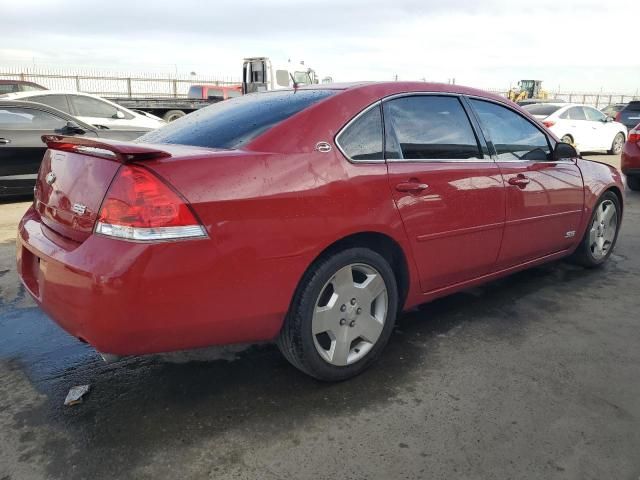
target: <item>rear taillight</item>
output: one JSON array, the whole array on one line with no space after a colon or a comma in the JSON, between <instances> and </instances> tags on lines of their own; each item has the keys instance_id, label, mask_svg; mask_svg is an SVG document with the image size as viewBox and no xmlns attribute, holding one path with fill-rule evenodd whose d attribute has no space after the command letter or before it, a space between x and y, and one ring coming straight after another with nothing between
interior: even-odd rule
<instances>
[{"instance_id":1,"label":"rear taillight","mask_svg":"<svg viewBox=\"0 0 640 480\"><path fill-rule=\"evenodd\" d=\"M121 167L115 179L111 185L102 204L95 229L97 234L129 240L140 241L156 241L206 237L206 232L184 199L155 175L145 168L133 165L126 165Z\"/></svg>"},{"instance_id":2,"label":"rear taillight","mask_svg":"<svg viewBox=\"0 0 640 480\"><path fill-rule=\"evenodd\" d=\"M542 122L545 127L549 128L556 124L554 123L556 122L549 120L545 120Z\"/></svg>"},{"instance_id":3,"label":"rear taillight","mask_svg":"<svg viewBox=\"0 0 640 480\"><path fill-rule=\"evenodd\" d=\"M640 145L640 124L633 129L629 131L628 142L633 143L639 143Z\"/></svg>"}]
</instances>

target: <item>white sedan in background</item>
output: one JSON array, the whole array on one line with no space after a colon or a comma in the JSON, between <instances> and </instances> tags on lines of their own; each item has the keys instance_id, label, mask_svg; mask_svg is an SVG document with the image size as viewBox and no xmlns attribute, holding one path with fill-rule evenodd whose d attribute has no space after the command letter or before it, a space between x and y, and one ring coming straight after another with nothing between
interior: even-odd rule
<instances>
[{"instance_id":1,"label":"white sedan in background","mask_svg":"<svg viewBox=\"0 0 640 480\"><path fill-rule=\"evenodd\" d=\"M79 92L69 92L49 90L30 91L10 93L0 96L1 99L24 100L44 104L60 110L73 116L88 124L100 127L113 128L117 127L148 128L155 129L166 125L165 121L151 114L133 111L98 96Z\"/></svg>"},{"instance_id":2,"label":"white sedan in background","mask_svg":"<svg viewBox=\"0 0 640 480\"><path fill-rule=\"evenodd\" d=\"M606 151L611 154L620 154L628 134L627 129L624 125L615 121L600 111L587 105L560 103L541 103L522 107L532 115L542 121L545 126L564 142L572 144L582 152L591 151Z\"/></svg>"}]
</instances>

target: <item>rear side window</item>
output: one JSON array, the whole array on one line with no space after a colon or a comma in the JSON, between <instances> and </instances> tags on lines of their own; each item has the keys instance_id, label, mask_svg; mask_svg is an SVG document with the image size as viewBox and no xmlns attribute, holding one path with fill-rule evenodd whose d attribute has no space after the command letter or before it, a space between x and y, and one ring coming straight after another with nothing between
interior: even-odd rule
<instances>
[{"instance_id":1,"label":"rear side window","mask_svg":"<svg viewBox=\"0 0 640 480\"><path fill-rule=\"evenodd\" d=\"M68 104L66 95L43 95L41 96L32 96L24 99L31 101L47 105L62 111L66 113L70 113L69 105Z\"/></svg>"},{"instance_id":2,"label":"rear side window","mask_svg":"<svg viewBox=\"0 0 640 480\"><path fill-rule=\"evenodd\" d=\"M523 160L543 161L552 159L551 150L547 138L540 130L522 116L507 108L494 103L475 99L471 99L470 101L480 120L482 130L487 140L492 141L499 160L504 161Z\"/></svg>"},{"instance_id":3,"label":"rear side window","mask_svg":"<svg viewBox=\"0 0 640 480\"><path fill-rule=\"evenodd\" d=\"M453 97L429 96L404 97L384 102L384 109L386 144L386 156L390 159L425 160L482 158L479 150L478 143L468 118L459 100Z\"/></svg>"},{"instance_id":4,"label":"rear side window","mask_svg":"<svg viewBox=\"0 0 640 480\"><path fill-rule=\"evenodd\" d=\"M284 90L271 92L251 94L213 104L172 122L162 128L148 133L137 140L143 143L164 143L228 149L239 148L287 118L334 94L332 90Z\"/></svg>"},{"instance_id":5,"label":"rear side window","mask_svg":"<svg viewBox=\"0 0 640 480\"><path fill-rule=\"evenodd\" d=\"M359 161L384 160L382 149L383 142L382 123L380 108L381 106L377 105L355 119L345 130L340 133L336 139L337 143L347 157L352 160Z\"/></svg>"}]
</instances>

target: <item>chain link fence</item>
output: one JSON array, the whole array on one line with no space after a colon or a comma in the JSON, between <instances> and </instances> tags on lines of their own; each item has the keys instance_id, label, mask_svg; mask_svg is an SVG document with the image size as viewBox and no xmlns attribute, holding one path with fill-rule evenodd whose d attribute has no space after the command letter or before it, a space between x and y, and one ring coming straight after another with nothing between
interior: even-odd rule
<instances>
[{"instance_id":1,"label":"chain link fence","mask_svg":"<svg viewBox=\"0 0 640 480\"><path fill-rule=\"evenodd\" d=\"M148 97L163 98L172 97L177 98L186 97L190 86L196 84L219 85L239 84L241 80L228 76L215 76L191 74L145 73L133 74L124 72L102 71L91 69L76 69L42 66L0 66L0 79L9 79L34 82L52 90L77 91L95 94L106 97L118 97L139 98Z\"/></svg>"},{"instance_id":2,"label":"chain link fence","mask_svg":"<svg viewBox=\"0 0 640 480\"><path fill-rule=\"evenodd\" d=\"M135 74L127 72L104 71L86 68L67 68L36 65L28 66L0 66L0 79L11 79L34 82L53 90L78 91L109 97L141 98L146 97L186 97L190 86L196 84L220 85L239 84L241 79L228 76L146 72ZM585 104L600 108L617 103L626 103L633 100L640 100L638 91L634 94L624 93L549 91L549 98L563 100L567 102ZM489 89L489 91L506 97L509 89Z\"/></svg>"},{"instance_id":3,"label":"chain link fence","mask_svg":"<svg viewBox=\"0 0 640 480\"><path fill-rule=\"evenodd\" d=\"M637 91L635 94L610 93L600 92L596 93L590 92L549 91L549 101L558 100L573 103L589 105L599 109L612 104L621 103L627 103L634 100L640 100L640 95ZM508 89L489 89L490 92L506 97L508 93Z\"/></svg>"}]
</instances>

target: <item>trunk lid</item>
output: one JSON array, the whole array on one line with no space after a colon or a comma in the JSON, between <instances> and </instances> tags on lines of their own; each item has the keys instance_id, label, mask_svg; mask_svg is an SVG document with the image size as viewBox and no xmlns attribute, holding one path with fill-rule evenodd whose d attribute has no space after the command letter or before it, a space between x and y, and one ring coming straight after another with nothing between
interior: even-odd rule
<instances>
[{"instance_id":1,"label":"trunk lid","mask_svg":"<svg viewBox=\"0 0 640 480\"><path fill-rule=\"evenodd\" d=\"M59 234L77 242L82 242L92 234L102 202L112 181L123 163L142 160L169 157L169 153L140 145L104 140L95 140L70 137L46 136L42 138L49 148L45 153L39 172L34 192L34 206L40 215L44 225Z\"/></svg>"}]
</instances>

